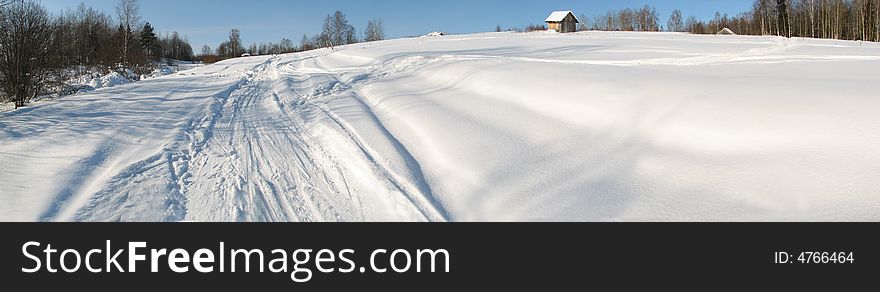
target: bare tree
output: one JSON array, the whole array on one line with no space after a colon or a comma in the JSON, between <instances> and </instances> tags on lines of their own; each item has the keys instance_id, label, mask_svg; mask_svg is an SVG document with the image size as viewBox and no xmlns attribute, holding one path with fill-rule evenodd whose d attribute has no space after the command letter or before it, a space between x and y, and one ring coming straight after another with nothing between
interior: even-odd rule
<instances>
[{"instance_id":1,"label":"bare tree","mask_svg":"<svg viewBox=\"0 0 880 292\"><path fill-rule=\"evenodd\" d=\"M300 42L300 46L299 50L302 51L306 51L310 50L315 49L316 46L314 41L306 35L304 34Z\"/></svg>"},{"instance_id":2,"label":"bare tree","mask_svg":"<svg viewBox=\"0 0 880 292\"><path fill-rule=\"evenodd\" d=\"M588 25L589 21L588 17L584 14L583 13L578 16L578 21L577 30L580 31L585 31L589 30L589 26Z\"/></svg>"},{"instance_id":3,"label":"bare tree","mask_svg":"<svg viewBox=\"0 0 880 292\"><path fill-rule=\"evenodd\" d=\"M359 42L357 35L357 33L353 26L349 25L345 31L344 30L345 44L351 44Z\"/></svg>"},{"instance_id":4,"label":"bare tree","mask_svg":"<svg viewBox=\"0 0 880 292\"><path fill-rule=\"evenodd\" d=\"M129 61L130 49L133 42L134 34L131 28L139 26L141 17L139 4L137 0L121 0L121 1L116 8L117 15L122 31L121 55L123 65L128 65Z\"/></svg>"},{"instance_id":5,"label":"bare tree","mask_svg":"<svg viewBox=\"0 0 880 292\"><path fill-rule=\"evenodd\" d=\"M377 20L369 20L364 32L364 41L370 42L375 41L384 40L385 38L383 23L381 19ZM497 31L501 31L500 27L499 25Z\"/></svg>"},{"instance_id":6,"label":"bare tree","mask_svg":"<svg viewBox=\"0 0 880 292\"><path fill-rule=\"evenodd\" d=\"M704 34L709 33L706 24L699 20L694 16L689 16L685 23L685 31L695 34Z\"/></svg>"},{"instance_id":7,"label":"bare tree","mask_svg":"<svg viewBox=\"0 0 880 292\"><path fill-rule=\"evenodd\" d=\"M0 87L15 103L16 108L24 106L40 92L45 77L49 69L47 61L52 39L52 26L48 13L36 2L29 0L27 1L14 1L0 8L0 37L0 80Z\"/></svg>"},{"instance_id":8,"label":"bare tree","mask_svg":"<svg viewBox=\"0 0 880 292\"><path fill-rule=\"evenodd\" d=\"M815 22L815 0L809 0L809 8L810 16L809 14L810 22L810 31L811 37L817 37L816 27Z\"/></svg>"},{"instance_id":9,"label":"bare tree","mask_svg":"<svg viewBox=\"0 0 880 292\"><path fill-rule=\"evenodd\" d=\"M232 29L229 34L229 37L227 42L228 48L228 52L227 50L228 57L232 58L241 56L245 50L243 43L241 39L240 32L238 29Z\"/></svg>"},{"instance_id":10,"label":"bare tree","mask_svg":"<svg viewBox=\"0 0 880 292\"><path fill-rule=\"evenodd\" d=\"M684 24L681 10L677 9L675 9L670 16L670 17L667 23L667 31L676 32L682 32L684 28Z\"/></svg>"},{"instance_id":11,"label":"bare tree","mask_svg":"<svg viewBox=\"0 0 880 292\"><path fill-rule=\"evenodd\" d=\"M791 38L791 29L790 12L788 0L777 0L777 11L778 15L777 17L778 27L782 29L777 31L781 32L779 35Z\"/></svg>"},{"instance_id":12,"label":"bare tree","mask_svg":"<svg viewBox=\"0 0 880 292\"><path fill-rule=\"evenodd\" d=\"M637 11L636 16L636 21L638 25L636 30L641 31L659 31L659 18L656 9L645 4L642 8Z\"/></svg>"},{"instance_id":13,"label":"bare tree","mask_svg":"<svg viewBox=\"0 0 880 292\"><path fill-rule=\"evenodd\" d=\"M334 28L336 32L335 40L338 45L353 43L352 39L354 34L354 28L348 23L347 16L340 11L336 11L333 15L333 22Z\"/></svg>"},{"instance_id":14,"label":"bare tree","mask_svg":"<svg viewBox=\"0 0 880 292\"><path fill-rule=\"evenodd\" d=\"M279 53L289 53L294 52L295 48L293 41L287 38L282 38L282 39L279 45Z\"/></svg>"},{"instance_id":15,"label":"bare tree","mask_svg":"<svg viewBox=\"0 0 880 292\"><path fill-rule=\"evenodd\" d=\"M202 49L201 50L201 55L203 56L207 56L213 54L213 52L212 48L208 45L203 45Z\"/></svg>"},{"instance_id":16,"label":"bare tree","mask_svg":"<svg viewBox=\"0 0 880 292\"><path fill-rule=\"evenodd\" d=\"M350 25L345 14L340 11L336 11L333 15L328 15L325 19L323 26L322 32L319 38L322 46L327 46L331 47L353 43L357 42L356 36L356 32L353 26Z\"/></svg>"}]
</instances>

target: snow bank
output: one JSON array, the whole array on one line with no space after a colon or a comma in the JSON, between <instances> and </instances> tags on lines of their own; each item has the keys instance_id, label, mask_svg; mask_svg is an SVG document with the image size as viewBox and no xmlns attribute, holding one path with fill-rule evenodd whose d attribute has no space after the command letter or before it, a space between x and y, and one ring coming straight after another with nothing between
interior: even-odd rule
<instances>
[{"instance_id":1,"label":"snow bank","mask_svg":"<svg viewBox=\"0 0 880 292\"><path fill-rule=\"evenodd\" d=\"M231 59L176 75L95 92L0 115L0 220L169 221L608 221L875 221L880 219L880 152L878 78L880 48L877 44L768 37L591 32L572 34L482 34L390 40L372 48L347 47L294 54Z\"/></svg>"},{"instance_id":2,"label":"snow bank","mask_svg":"<svg viewBox=\"0 0 880 292\"><path fill-rule=\"evenodd\" d=\"M111 87L124 84L127 84L131 82L128 78L117 72L112 72L99 78L95 78L89 81L88 85L95 89L107 87Z\"/></svg>"},{"instance_id":3,"label":"snow bank","mask_svg":"<svg viewBox=\"0 0 880 292\"><path fill-rule=\"evenodd\" d=\"M8 111L14 109L14 102L0 102L0 112L3 112Z\"/></svg>"},{"instance_id":4,"label":"snow bank","mask_svg":"<svg viewBox=\"0 0 880 292\"><path fill-rule=\"evenodd\" d=\"M170 75L174 73L174 70L170 67L166 66L162 66L161 68L154 70L154 71L151 75L151 77L156 78L154 77L159 77L167 75Z\"/></svg>"},{"instance_id":5,"label":"snow bank","mask_svg":"<svg viewBox=\"0 0 880 292\"><path fill-rule=\"evenodd\" d=\"M131 70L127 69L122 73L114 71L106 74L93 72L80 75L63 82L62 88L53 89L53 94L37 97L28 104L31 106L61 97L90 92L100 88L113 87L128 84L142 80L156 78L173 74L177 72L184 71L204 66L201 64L192 62L180 61L174 60L173 65L161 66L149 74L138 76ZM0 112L8 111L14 109L14 103L0 103Z\"/></svg>"}]
</instances>

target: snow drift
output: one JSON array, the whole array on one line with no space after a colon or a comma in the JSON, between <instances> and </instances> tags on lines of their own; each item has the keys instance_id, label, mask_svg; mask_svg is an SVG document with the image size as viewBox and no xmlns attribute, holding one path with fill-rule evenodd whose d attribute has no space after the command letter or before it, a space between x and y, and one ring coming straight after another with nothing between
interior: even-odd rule
<instances>
[{"instance_id":1,"label":"snow drift","mask_svg":"<svg viewBox=\"0 0 880 292\"><path fill-rule=\"evenodd\" d=\"M570 221L642 220L681 221L851 220L872 221L880 219L880 156L879 75L880 49L877 44L824 40L658 33L587 33L563 35L536 33L496 33L382 41L295 54L235 59L188 71L187 75L169 75L0 114L0 220L99 221Z\"/></svg>"}]
</instances>

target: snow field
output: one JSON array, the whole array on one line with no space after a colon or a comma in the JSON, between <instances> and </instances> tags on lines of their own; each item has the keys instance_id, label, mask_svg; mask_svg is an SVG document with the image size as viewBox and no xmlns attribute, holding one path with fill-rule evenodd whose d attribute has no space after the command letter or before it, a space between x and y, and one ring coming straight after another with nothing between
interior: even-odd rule
<instances>
[{"instance_id":1,"label":"snow field","mask_svg":"<svg viewBox=\"0 0 880 292\"><path fill-rule=\"evenodd\" d=\"M191 75L171 75L70 97L0 114L0 220L25 221L684 221L874 221L880 219L880 187L874 182L880 171L880 120L877 116L880 45L842 41L740 36L709 36L666 33L626 33L588 32L565 35L538 33L497 33L391 40L287 55L240 58L186 71Z\"/></svg>"}]
</instances>

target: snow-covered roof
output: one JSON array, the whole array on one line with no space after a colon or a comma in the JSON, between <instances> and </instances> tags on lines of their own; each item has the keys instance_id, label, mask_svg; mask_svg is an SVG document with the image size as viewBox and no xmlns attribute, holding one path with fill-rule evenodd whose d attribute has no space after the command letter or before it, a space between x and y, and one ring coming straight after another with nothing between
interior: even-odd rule
<instances>
[{"instance_id":1,"label":"snow-covered roof","mask_svg":"<svg viewBox=\"0 0 880 292\"><path fill-rule=\"evenodd\" d=\"M575 19L575 21L579 23L579 21L572 11L555 11L550 14L550 16L544 21L547 22L559 22L563 21L570 13Z\"/></svg>"},{"instance_id":2,"label":"snow-covered roof","mask_svg":"<svg viewBox=\"0 0 880 292\"><path fill-rule=\"evenodd\" d=\"M737 35L733 31L728 28L725 27L716 34L719 35Z\"/></svg>"}]
</instances>

